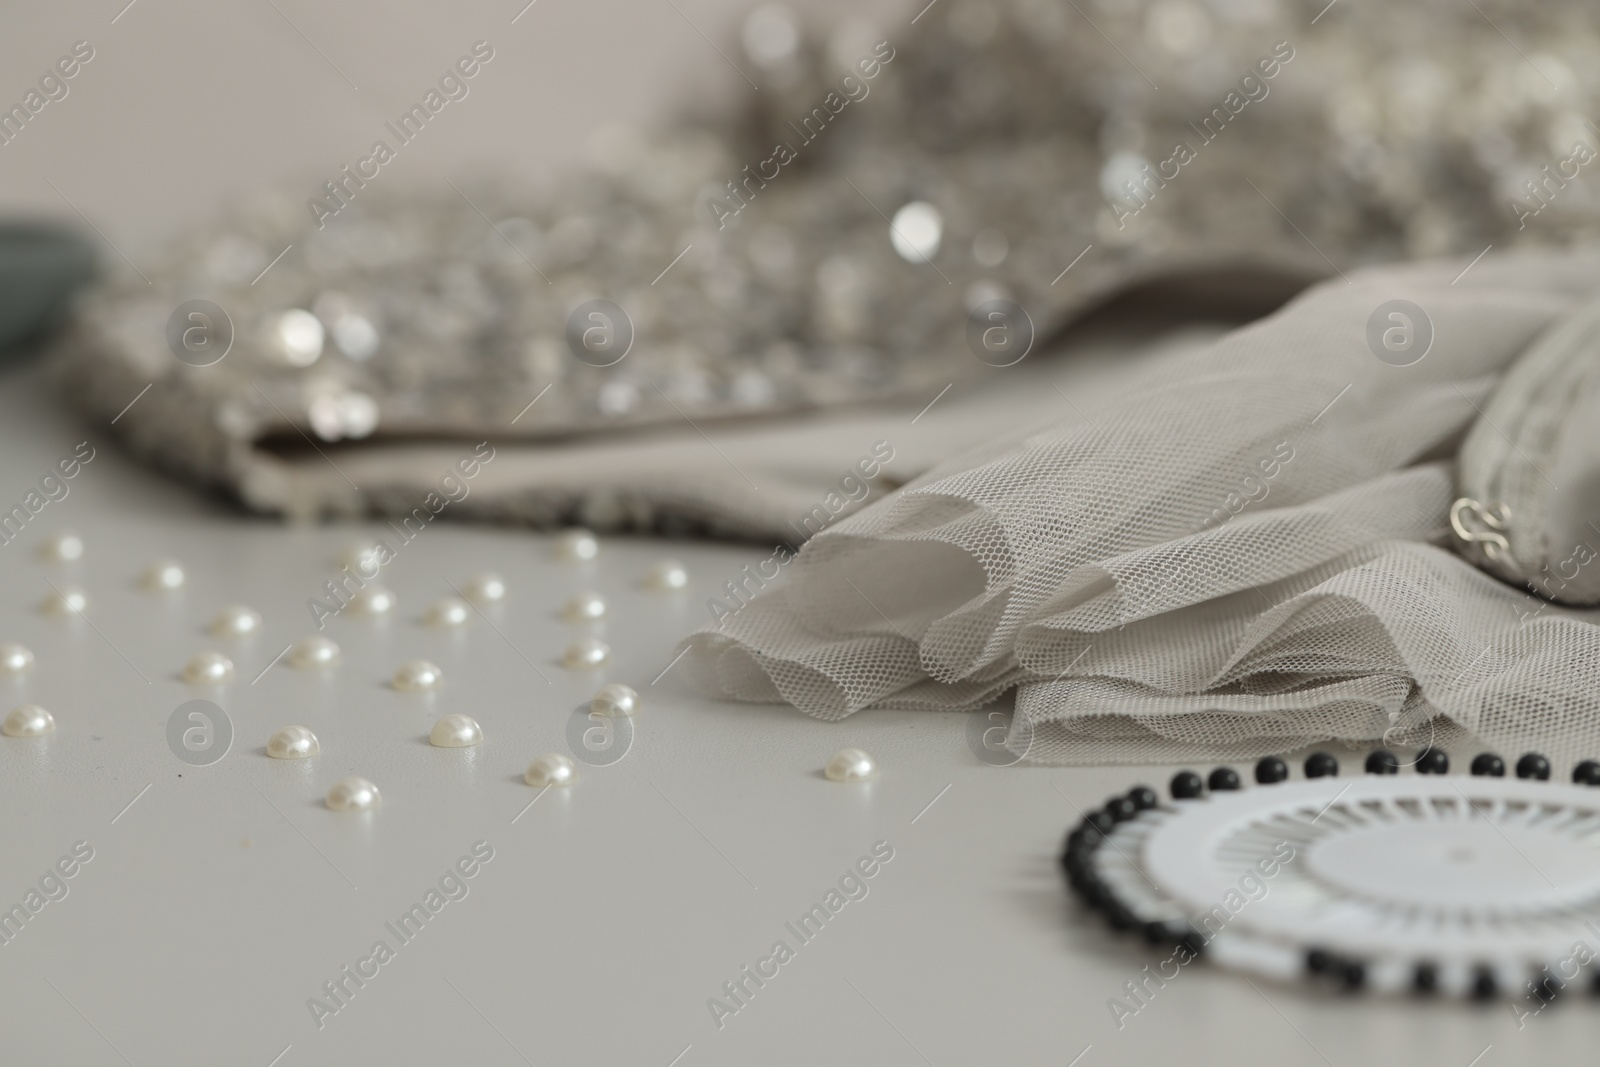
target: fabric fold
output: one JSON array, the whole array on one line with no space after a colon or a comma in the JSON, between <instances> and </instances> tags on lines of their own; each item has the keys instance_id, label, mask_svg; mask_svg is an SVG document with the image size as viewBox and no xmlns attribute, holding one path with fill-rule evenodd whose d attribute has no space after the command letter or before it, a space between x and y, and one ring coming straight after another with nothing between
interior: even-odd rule
<instances>
[{"instance_id":1,"label":"fabric fold","mask_svg":"<svg viewBox=\"0 0 1600 1067\"><path fill-rule=\"evenodd\" d=\"M1486 257L1465 277L1455 261L1366 271L1318 286L1276 313L1198 350L1158 354L1129 365L1116 400L1078 408L1070 371L1055 383L1071 415L1013 431L953 458L810 540L789 567L787 583L687 641L689 676L699 690L730 699L785 702L829 720L872 706L967 709L1016 688L1012 746L1039 762L1153 760L1252 755L1323 740L1369 741L1461 729L1504 747L1538 736L1549 750L1600 743L1593 693L1600 656L1599 615L1556 608L1487 576L1442 545L1455 484L1452 455L1514 358L1600 284L1600 259L1579 253ZM1370 338L1397 299L1418 310L1430 344L1403 366Z\"/></svg>"}]
</instances>

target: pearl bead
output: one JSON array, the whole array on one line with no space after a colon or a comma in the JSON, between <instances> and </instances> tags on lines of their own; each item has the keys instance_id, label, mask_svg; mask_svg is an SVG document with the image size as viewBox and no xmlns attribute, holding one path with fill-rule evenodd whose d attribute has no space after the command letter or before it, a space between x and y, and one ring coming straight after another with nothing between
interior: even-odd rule
<instances>
[{"instance_id":1,"label":"pearl bead","mask_svg":"<svg viewBox=\"0 0 1600 1067\"><path fill-rule=\"evenodd\" d=\"M863 781L877 777L877 767L874 761L865 751L855 748L845 748L836 752L826 765L825 772L827 778L834 781Z\"/></svg>"},{"instance_id":2,"label":"pearl bead","mask_svg":"<svg viewBox=\"0 0 1600 1067\"><path fill-rule=\"evenodd\" d=\"M601 687L595 694L591 701L591 710L606 715L622 714L631 716L637 711L640 705L638 693L630 687L619 683L611 683Z\"/></svg>"},{"instance_id":3,"label":"pearl bead","mask_svg":"<svg viewBox=\"0 0 1600 1067\"><path fill-rule=\"evenodd\" d=\"M563 655L563 665L576 669L598 667L610 658L610 649L605 643L596 638L581 638L568 646Z\"/></svg>"},{"instance_id":4,"label":"pearl bead","mask_svg":"<svg viewBox=\"0 0 1600 1067\"><path fill-rule=\"evenodd\" d=\"M646 575L645 584L649 588L660 590L677 590L685 588L689 582L689 575L683 564L676 560L668 559L656 563Z\"/></svg>"},{"instance_id":5,"label":"pearl bead","mask_svg":"<svg viewBox=\"0 0 1600 1067\"><path fill-rule=\"evenodd\" d=\"M375 784L364 778L353 776L344 779L335 784L326 795L325 804L331 811L371 811L380 806L382 797Z\"/></svg>"},{"instance_id":6,"label":"pearl bead","mask_svg":"<svg viewBox=\"0 0 1600 1067\"><path fill-rule=\"evenodd\" d=\"M571 784L576 779L577 769L572 759L563 754L553 753L539 757L530 763L524 776L525 783L532 786L541 787Z\"/></svg>"},{"instance_id":7,"label":"pearl bead","mask_svg":"<svg viewBox=\"0 0 1600 1067\"><path fill-rule=\"evenodd\" d=\"M5 644L0 646L0 673L7 674L18 674L28 671L33 665L35 660L34 655L28 648L19 644Z\"/></svg>"},{"instance_id":8,"label":"pearl bead","mask_svg":"<svg viewBox=\"0 0 1600 1067\"><path fill-rule=\"evenodd\" d=\"M289 665L297 669L313 669L327 667L337 663L340 658L341 653L338 645L330 639L319 635L314 635L303 639L292 646L287 655Z\"/></svg>"},{"instance_id":9,"label":"pearl bead","mask_svg":"<svg viewBox=\"0 0 1600 1067\"><path fill-rule=\"evenodd\" d=\"M396 672L392 680L392 686L395 690L410 692L430 691L438 688L442 681L442 671L437 665L425 660L415 660L403 664Z\"/></svg>"},{"instance_id":10,"label":"pearl bead","mask_svg":"<svg viewBox=\"0 0 1600 1067\"><path fill-rule=\"evenodd\" d=\"M178 562L171 560L163 560L155 563L148 567L142 576L141 583L145 588L154 591L172 591L180 588L185 584L186 576L182 567Z\"/></svg>"},{"instance_id":11,"label":"pearl bead","mask_svg":"<svg viewBox=\"0 0 1600 1067\"><path fill-rule=\"evenodd\" d=\"M594 534L589 530L582 528L574 528L563 532L558 538L555 546L557 557L571 561L593 561L599 554L599 544Z\"/></svg>"},{"instance_id":12,"label":"pearl bead","mask_svg":"<svg viewBox=\"0 0 1600 1067\"><path fill-rule=\"evenodd\" d=\"M78 534L68 529L49 536L40 546L40 556L49 562L73 562L82 558L85 550L84 542Z\"/></svg>"},{"instance_id":13,"label":"pearl bead","mask_svg":"<svg viewBox=\"0 0 1600 1067\"><path fill-rule=\"evenodd\" d=\"M456 627L464 625L469 621L473 610L466 601L458 598L450 597L441 600L430 606L424 618L426 625L438 627Z\"/></svg>"},{"instance_id":14,"label":"pearl bead","mask_svg":"<svg viewBox=\"0 0 1600 1067\"><path fill-rule=\"evenodd\" d=\"M36 737L55 732L55 722L51 713L42 707L30 704L24 704L13 710L0 725L0 732L9 737Z\"/></svg>"},{"instance_id":15,"label":"pearl bead","mask_svg":"<svg viewBox=\"0 0 1600 1067\"><path fill-rule=\"evenodd\" d=\"M81 588L70 586L66 586L51 592L40 605L46 613L57 615L72 615L84 613L88 606L88 597Z\"/></svg>"},{"instance_id":16,"label":"pearl bead","mask_svg":"<svg viewBox=\"0 0 1600 1067\"><path fill-rule=\"evenodd\" d=\"M350 609L358 614L373 617L386 615L394 609L396 602L396 596L386 588L375 585L369 585L354 595L349 603Z\"/></svg>"},{"instance_id":17,"label":"pearl bead","mask_svg":"<svg viewBox=\"0 0 1600 1067\"><path fill-rule=\"evenodd\" d=\"M244 605L235 605L224 608L211 623L210 629L213 634L221 636L240 636L253 633L260 629L263 620L259 613Z\"/></svg>"},{"instance_id":18,"label":"pearl bead","mask_svg":"<svg viewBox=\"0 0 1600 1067\"><path fill-rule=\"evenodd\" d=\"M195 656L183 667L182 680L192 685L219 684L231 680L234 675L234 665L226 656L218 652L208 651Z\"/></svg>"},{"instance_id":19,"label":"pearl bead","mask_svg":"<svg viewBox=\"0 0 1600 1067\"><path fill-rule=\"evenodd\" d=\"M589 622L595 619L604 619L606 612L606 600L598 593L580 593L568 601L561 613L574 622Z\"/></svg>"},{"instance_id":20,"label":"pearl bead","mask_svg":"<svg viewBox=\"0 0 1600 1067\"><path fill-rule=\"evenodd\" d=\"M440 718L431 729L429 740L433 746L445 748L458 748L471 747L480 743L483 737L480 725L472 717L462 714L450 714Z\"/></svg>"},{"instance_id":21,"label":"pearl bead","mask_svg":"<svg viewBox=\"0 0 1600 1067\"><path fill-rule=\"evenodd\" d=\"M307 726L291 725L276 732L270 739L267 746L267 753L269 757L277 759L303 759L320 754L320 744L314 733Z\"/></svg>"},{"instance_id":22,"label":"pearl bead","mask_svg":"<svg viewBox=\"0 0 1600 1067\"><path fill-rule=\"evenodd\" d=\"M468 600L478 603L490 603L502 601L507 595L507 587L501 576L491 573L485 573L476 576L467 583L464 589L464 594Z\"/></svg>"},{"instance_id":23,"label":"pearl bead","mask_svg":"<svg viewBox=\"0 0 1600 1067\"><path fill-rule=\"evenodd\" d=\"M340 562L360 578L367 579L376 575L381 565L381 548L374 542L361 542L349 546L341 556Z\"/></svg>"}]
</instances>

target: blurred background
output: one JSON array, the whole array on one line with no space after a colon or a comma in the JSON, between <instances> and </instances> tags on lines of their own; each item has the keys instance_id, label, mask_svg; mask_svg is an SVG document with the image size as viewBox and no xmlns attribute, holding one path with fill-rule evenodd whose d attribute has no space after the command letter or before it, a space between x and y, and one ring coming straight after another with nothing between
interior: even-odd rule
<instances>
[{"instance_id":1,"label":"blurred background","mask_svg":"<svg viewBox=\"0 0 1600 1067\"><path fill-rule=\"evenodd\" d=\"M385 171L385 184L469 178L485 169L525 179L532 189L584 157L601 129L620 122L655 131L688 109L715 114L743 107L751 89L717 52L733 53L746 0L614 0L601 4L551 0L509 2L316 4L293 0L217 4L186 0L115 0L109 3L10 6L0 36L0 68L11 73L0 98L17 101L78 40L95 50L63 101L52 102L16 141L0 147L0 209L82 225L85 219L137 263L139 254L251 192L301 181L313 189L340 165L366 153L384 124L408 107L476 40L489 41L497 57L472 84L468 105L455 110ZM894 2L822 0L805 6L819 16L881 17L904 6Z\"/></svg>"}]
</instances>

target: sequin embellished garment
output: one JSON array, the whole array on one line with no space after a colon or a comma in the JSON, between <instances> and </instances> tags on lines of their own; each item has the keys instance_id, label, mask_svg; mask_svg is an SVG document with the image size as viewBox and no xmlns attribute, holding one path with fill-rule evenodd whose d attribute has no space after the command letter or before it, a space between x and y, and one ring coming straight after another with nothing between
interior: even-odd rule
<instances>
[{"instance_id":1,"label":"sequin embellished garment","mask_svg":"<svg viewBox=\"0 0 1600 1067\"><path fill-rule=\"evenodd\" d=\"M990 323L1043 342L1083 309L1149 279L1181 275L1235 286L1338 275L1376 261L1593 239L1597 20L1586 3L1191 0L941 1L887 22L805 26L776 8L758 10L729 49L760 89L733 121L606 138L593 161L539 194L489 181L422 194L361 178L360 162L313 198L266 194L178 240L144 278L119 276L89 298L59 358L75 396L108 419L150 386L114 426L129 448L191 480L228 489L254 510L303 516L409 512L437 474L436 461L488 440L516 454L629 440L859 405L925 402L947 385L997 373ZM675 477L624 460L576 477L534 459L483 485L460 512L533 523L793 536L779 513L706 487L690 463Z\"/></svg>"}]
</instances>

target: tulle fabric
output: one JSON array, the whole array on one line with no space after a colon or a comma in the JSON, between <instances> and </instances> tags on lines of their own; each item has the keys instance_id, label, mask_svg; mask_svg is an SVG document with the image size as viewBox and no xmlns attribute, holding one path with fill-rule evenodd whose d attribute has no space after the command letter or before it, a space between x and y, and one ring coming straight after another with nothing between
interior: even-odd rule
<instances>
[{"instance_id":1,"label":"tulle fabric","mask_svg":"<svg viewBox=\"0 0 1600 1067\"><path fill-rule=\"evenodd\" d=\"M1469 735L1509 752L1536 744L1549 754L1600 754L1600 615L1550 606L1477 570L1448 547L1448 507L1456 494L1453 454L1507 367L1534 338L1600 287L1600 259L1581 254L1548 254L1450 262L1363 271L1315 287L1275 314L1200 350L1135 361L1116 401L1083 409L1072 403L1071 363L1062 365L1063 417L972 449L808 541L780 585L687 640L686 673L698 690L732 700L787 703L818 718L840 719L868 707L974 709L1015 690L1010 746L1031 761L1066 763L1241 758L1329 740L1420 744ZM1421 306L1434 335L1425 357L1406 367L1380 361L1368 344L1368 319L1395 298Z\"/></svg>"}]
</instances>

